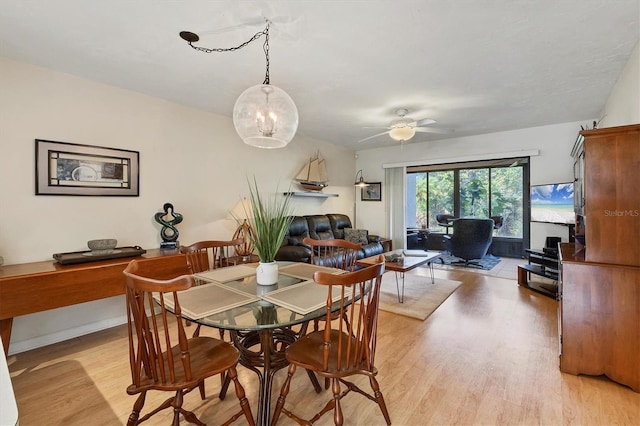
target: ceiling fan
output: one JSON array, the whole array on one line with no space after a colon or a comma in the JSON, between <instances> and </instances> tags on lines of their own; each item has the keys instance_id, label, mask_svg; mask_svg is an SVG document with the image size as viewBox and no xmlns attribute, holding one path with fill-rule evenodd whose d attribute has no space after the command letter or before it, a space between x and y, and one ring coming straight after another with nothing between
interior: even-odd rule
<instances>
[{"instance_id":1,"label":"ceiling fan","mask_svg":"<svg viewBox=\"0 0 640 426\"><path fill-rule=\"evenodd\" d=\"M424 118L420 120L415 120L407 116L408 109L404 108L400 108L396 112L399 118L395 119L386 127L372 127L375 128L383 128L388 129L385 131L360 140L357 142L361 143L380 136L387 134L393 139L400 142L404 142L413 138L416 132L443 133L449 133L449 130L426 127L437 122L435 120L428 118Z\"/></svg>"}]
</instances>

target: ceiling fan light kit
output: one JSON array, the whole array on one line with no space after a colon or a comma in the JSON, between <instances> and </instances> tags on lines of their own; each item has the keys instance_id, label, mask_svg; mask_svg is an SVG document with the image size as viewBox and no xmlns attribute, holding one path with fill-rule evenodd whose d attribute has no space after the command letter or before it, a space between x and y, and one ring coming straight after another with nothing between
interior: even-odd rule
<instances>
[{"instance_id":1,"label":"ceiling fan light kit","mask_svg":"<svg viewBox=\"0 0 640 426\"><path fill-rule=\"evenodd\" d=\"M264 35L265 39L263 46L266 62L266 69L265 78L262 84L250 87L243 92L236 101L233 110L233 122L237 133L246 144L256 147L269 149L285 147L292 140L296 133L299 120L297 108L291 97L283 90L270 84L269 77L269 33L270 21L268 21L264 30L255 34L251 39L235 47L227 48L205 48L192 45L199 40L199 35L186 31L180 32L180 37L187 42L194 49L205 53L235 51L240 49Z\"/></svg>"},{"instance_id":2,"label":"ceiling fan light kit","mask_svg":"<svg viewBox=\"0 0 640 426\"><path fill-rule=\"evenodd\" d=\"M424 118L418 121L406 116L409 110L405 108L401 108L396 110L398 118L392 121L385 132L379 133L360 140L359 143L387 134L394 140L400 142L404 142L413 138L417 132L430 132L439 133L439 131L435 129L426 127L437 122L435 120L428 118Z\"/></svg>"},{"instance_id":3,"label":"ceiling fan light kit","mask_svg":"<svg viewBox=\"0 0 640 426\"><path fill-rule=\"evenodd\" d=\"M389 132L390 137L397 141L406 141L410 139L414 136L416 132L414 128L410 127L393 127Z\"/></svg>"}]
</instances>

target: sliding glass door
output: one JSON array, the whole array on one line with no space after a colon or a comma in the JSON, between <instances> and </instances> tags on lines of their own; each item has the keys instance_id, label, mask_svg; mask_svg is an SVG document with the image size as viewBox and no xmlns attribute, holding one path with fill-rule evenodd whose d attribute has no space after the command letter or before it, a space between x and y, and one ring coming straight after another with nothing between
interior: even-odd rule
<instances>
[{"instance_id":1,"label":"sliding glass door","mask_svg":"<svg viewBox=\"0 0 640 426\"><path fill-rule=\"evenodd\" d=\"M413 230L428 229L430 234L445 233L446 229L437 222L436 215L447 214L457 217L468 217L487 218L495 216L502 216L502 226L495 230L493 251L516 257L522 254L524 240L528 240L528 227L523 214L526 200L525 196L528 185L528 158L496 160L459 164L407 167L405 220L409 234Z\"/></svg>"}]
</instances>

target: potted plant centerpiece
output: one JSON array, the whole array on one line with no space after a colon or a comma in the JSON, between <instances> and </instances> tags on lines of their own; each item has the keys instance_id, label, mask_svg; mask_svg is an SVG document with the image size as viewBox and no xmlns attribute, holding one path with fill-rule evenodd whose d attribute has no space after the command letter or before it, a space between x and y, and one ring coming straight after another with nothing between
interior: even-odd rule
<instances>
[{"instance_id":1,"label":"potted plant centerpiece","mask_svg":"<svg viewBox=\"0 0 640 426\"><path fill-rule=\"evenodd\" d=\"M257 182L254 176L253 185L249 180L250 200L250 211L245 212L252 230L250 237L260 262L256 272L258 285L272 285L278 282L278 269L275 258L293 218L293 213L290 194L279 195L277 191L273 196L266 197L260 193Z\"/></svg>"}]
</instances>

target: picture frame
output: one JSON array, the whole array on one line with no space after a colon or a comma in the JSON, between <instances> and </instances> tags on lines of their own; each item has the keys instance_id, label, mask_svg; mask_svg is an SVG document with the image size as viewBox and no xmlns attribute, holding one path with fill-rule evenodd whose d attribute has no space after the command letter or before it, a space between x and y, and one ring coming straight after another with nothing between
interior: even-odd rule
<instances>
[{"instance_id":1,"label":"picture frame","mask_svg":"<svg viewBox=\"0 0 640 426\"><path fill-rule=\"evenodd\" d=\"M135 151L46 140L35 139L35 171L36 195L104 196L139 196L139 152Z\"/></svg>"},{"instance_id":2,"label":"picture frame","mask_svg":"<svg viewBox=\"0 0 640 426\"><path fill-rule=\"evenodd\" d=\"M369 182L367 187L361 187L361 201L381 201L381 182Z\"/></svg>"}]
</instances>

